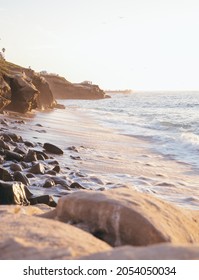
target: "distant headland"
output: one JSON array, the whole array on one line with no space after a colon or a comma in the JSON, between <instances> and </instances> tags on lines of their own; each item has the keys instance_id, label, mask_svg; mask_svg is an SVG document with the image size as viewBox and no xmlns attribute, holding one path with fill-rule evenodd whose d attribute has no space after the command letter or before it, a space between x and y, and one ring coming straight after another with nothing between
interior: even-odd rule
<instances>
[{"instance_id":1,"label":"distant headland","mask_svg":"<svg viewBox=\"0 0 199 280\"><path fill-rule=\"evenodd\" d=\"M104 91L108 94L115 94L113 93L120 94L129 94L133 93L133 90L129 89L124 89L126 90L106 90Z\"/></svg>"}]
</instances>

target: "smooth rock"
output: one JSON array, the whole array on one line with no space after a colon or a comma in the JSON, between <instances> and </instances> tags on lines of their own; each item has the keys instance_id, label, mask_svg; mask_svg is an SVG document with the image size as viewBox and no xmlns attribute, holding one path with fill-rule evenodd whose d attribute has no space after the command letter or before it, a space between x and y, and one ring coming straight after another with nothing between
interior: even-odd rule
<instances>
[{"instance_id":1,"label":"smooth rock","mask_svg":"<svg viewBox=\"0 0 199 280\"><path fill-rule=\"evenodd\" d=\"M56 165L52 170L56 172L57 173L61 172L59 171L61 170L59 165Z\"/></svg>"},{"instance_id":2,"label":"smooth rock","mask_svg":"<svg viewBox=\"0 0 199 280\"><path fill-rule=\"evenodd\" d=\"M10 166L10 170L13 171L22 171L23 170L20 164L12 163Z\"/></svg>"},{"instance_id":3,"label":"smooth rock","mask_svg":"<svg viewBox=\"0 0 199 280\"><path fill-rule=\"evenodd\" d=\"M157 244L144 247L123 246L107 251L89 255L85 257L79 258L86 260L199 260L199 244L187 244L185 245L165 243L166 244Z\"/></svg>"},{"instance_id":4,"label":"smooth rock","mask_svg":"<svg viewBox=\"0 0 199 280\"><path fill-rule=\"evenodd\" d=\"M0 168L0 180L7 181L12 181L13 179L13 178L10 172L3 168Z\"/></svg>"},{"instance_id":5,"label":"smooth rock","mask_svg":"<svg viewBox=\"0 0 199 280\"><path fill-rule=\"evenodd\" d=\"M49 188L55 186L55 182L51 179L46 179L46 180L43 185L43 188Z\"/></svg>"},{"instance_id":6,"label":"smooth rock","mask_svg":"<svg viewBox=\"0 0 199 280\"><path fill-rule=\"evenodd\" d=\"M37 174L44 174L45 173L45 169L44 165L40 163L36 163L36 164L32 166L29 170L30 173Z\"/></svg>"},{"instance_id":7,"label":"smooth rock","mask_svg":"<svg viewBox=\"0 0 199 280\"><path fill-rule=\"evenodd\" d=\"M24 161L27 162L32 162L37 161L37 156L35 152L36 151L30 150L28 152L24 157Z\"/></svg>"},{"instance_id":8,"label":"smooth rock","mask_svg":"<svg viewBox=\"0 0 199 280\"><path fill-rule=\"evenodd\" d=\"M15 171L17 172L14 172L14 180L17 181L21 182L25 185L30 185L30 182L26 175L19 171Z\"/></svg>"},{"instance_id":9,"label":"smooth rock","mask_svg":"<svg viewBox=\"0 0 199 280\"><path fill-rule=\"evenodd\" d=\"M42 259L47 260L55 259L59 260L64 259L72 259L86 255L102 251L109 250L110 246L104 242L99 240L88 233L67 224L61 223L58 221L22 214L19 212L14 214L2 213L0 216L0 259L5 260L34 260L38 260Z\"/></svg>"},{"instance_id":10,"label":"smooth rock","mask_svg":"<svg viewBox=\"0 0 199 280\"><path fill-rule=\"evenodd\" d=\"M23 157L21 154L14 152L6 150L5 149L6 160L13 160L20 161L24 158Z\"/></svg>"},{"instance_id":11,"label":"smooth rock","mask_svg":"<svg viewBox=\"0 0 199 280\"><path fill-rule=\"evenodd\" d=\"M48 143L44 143L44 146L43 146L46 151L50 153L57 154L61 154L59 155L63 154L63 150L62 150L58 147L52 144Z\"/></svg>"},{"instance_id":12,"label":"smooth rock","mask_svg":"<svg viewBox=\"0 0 199 280\"><path fill-rule=\"evenodd\" d=\"M115 246L119 246L128 244L130 245L143 246L162 242L185 243L190 243L199 242L199 225L197 221L193 216L192 211L188 212L182 209L148 194L141 193L129 188L118 188L116 189L100 192L86 191L78 191L69 195L60 198L56 209L57 215L57 219L67 222L69 221L74 224L83 223L88 227L90 232L96 236Z\"/></svg>"}]
</instances>

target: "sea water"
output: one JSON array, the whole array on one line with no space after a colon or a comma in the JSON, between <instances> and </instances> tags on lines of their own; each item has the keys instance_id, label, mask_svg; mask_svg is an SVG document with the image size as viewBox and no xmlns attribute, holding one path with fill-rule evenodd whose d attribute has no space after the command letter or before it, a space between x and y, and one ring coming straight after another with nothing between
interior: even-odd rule
<instances>
[{"instance_id":1,"label":"sea water","mask_svg":"<svg viewBox=\"0 0 199 280\"><path fill-rule=\"evenodd\" d=\"M112 128L118 133L145 139L148 143L151 149L161 154L167 158L189 164L196 172L199 171L199 92L177 92L137 92L130 94L112 94L110 99L94 100L68 100L62 101L67 107L75 107L84 112L90 115L103 125Z\"/></svg>"}]
</instances>

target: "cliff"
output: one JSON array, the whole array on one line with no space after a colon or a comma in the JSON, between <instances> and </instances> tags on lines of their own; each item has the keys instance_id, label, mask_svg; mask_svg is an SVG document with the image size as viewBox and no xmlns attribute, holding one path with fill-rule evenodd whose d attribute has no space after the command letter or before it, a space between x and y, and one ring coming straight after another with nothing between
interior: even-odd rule
<instances>
[{"instance_id":1,"label":"cliff","mask_svg":"<svg viewBox=\"0 0 199 280\"><path fill-rule=\"evenodd\" d=\"M36 108L43 109L53 108L56 106L56 102L46 80L38 74L31 70L8 62L0 59L0 110L10 110L22 113L26 113L26 112Z\"/></svg>"},{"instance_id":2,"label":"cliff","mask_svg":"<svg viewBox=\"0 0 199 280\"><path fill-rule=\"evenodd\" d=\"M72 83L68 81L64 78L56 75L52 75L46 74L48 75L42 75L46 80L49 84L50 88L52 91L55 98L60 99L100 99L107 98L107 97L104 91L100 89L98 85L94 85L89 83L90 82L76 83Z\"/></svg>"}]
</instances>

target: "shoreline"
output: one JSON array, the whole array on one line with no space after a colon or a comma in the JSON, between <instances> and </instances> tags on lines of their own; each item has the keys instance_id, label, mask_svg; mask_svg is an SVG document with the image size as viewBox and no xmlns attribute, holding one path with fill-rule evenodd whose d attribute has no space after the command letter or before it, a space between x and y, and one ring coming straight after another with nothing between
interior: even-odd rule
<instances>
[{"instance_id":1,"label":"shoreline","mask_svg":"<svg viewBox=\"0 0 199 280\"><path fill-rule=\"evenodd\" d=\"M25 157L30 156L29 160L13 162L15 166L23 166L22 175L27 177L30 182L27 186L33 195L26 192L26 187L22 184L27 196L25 201L17 203L23 205L0 205L0 220L1 224L0 235L0 260L58 259L72 260L113 259L147 259L199 259L199 212L197 206L198 200L192 199L194 189L189 189L189 176L185 173L189 171L188 167L173 161L166 160L159 155L150 151L146 142L132 137L117 134L114 130L102 127L91 118L75 109L68 109L64 114L62 110L43 112L39 112L31 118L23 120L15 115L11 117L0 115L1 131L5 135L13 133L23 138L18 141L8 139L8 145L22 149L27 141L33 144L36 154L31 154L27 151ZM53 154L46 143L55 145ZM4 165L8 171L11 162L5 161ZM6 187L17 182L7 182ZM34 172L35 166L39 166L39 171ZM189 209L177 206L185 206L185 201ZM58 199L50 200L51 196Z\"/></svg>"},{"instance_id":2,"label":"shoreline","mask_svg":"<svg viewBox=\"0 0 199 280\"><path fill-rule=\"evenodd\" d=\"M84 114L76 108L69 108L62 110L32 113L32 118L27 117L25 124L11 125L9 131L20 134L24 139L38 143L50 142L60 147L64 151L64 155L58 157L62 170L61 175L65 176L72 182L77 182L81 184L86 188L90 188L94 190L100 188L109 189L118 186L127 186L142 192L150 193L164 200L169 201L182 207L193 209L199 209L199 191L196 183L199 178L196 174L193 177L193 172L188 165L167 159L159 154L150 150L149 143L145 141L131 136L118 134L117 131L102 126L84 112ZM11 118L6 117L8 119L15 121L18 114L13 113ZM75 146L77 151L67 150L70 146ZM17 119L20 120L24 117L21 114ZM2 114L0 120L6 119ZM83 173L84 177L75 174ZM68 174L73 173L73 175Z\"/></svg>"}]
</instances>

